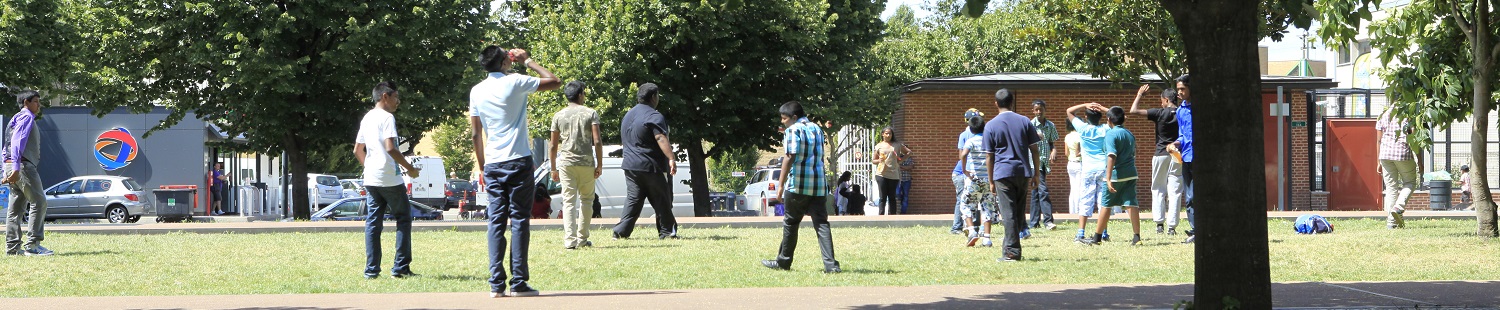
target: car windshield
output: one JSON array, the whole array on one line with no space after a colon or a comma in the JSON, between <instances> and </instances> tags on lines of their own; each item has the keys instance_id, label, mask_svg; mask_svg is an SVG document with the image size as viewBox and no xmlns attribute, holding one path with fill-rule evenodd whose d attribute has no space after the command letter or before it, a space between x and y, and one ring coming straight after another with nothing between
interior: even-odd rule
<instances>
[{"instance_id":1,"label":"car windshield","mask_svg":"<svg viewBox=\"0 0 1500 310\"><path fill-rule=\"evenodd\" d=\"M316 181L319 185L328 186L339 186L337 178L330 176L317 176Z\"/></svg>"},{"instance_id":2,"label":"car windshield","mask_svg":"<svg viewBox=\"0 0 1500 310\"><path fill-rule=\"evenodd\" d=\"M132 179L125 179L121 181L121 182L125 188L131 191L141 191L144 189L139 183Z\"/></svg>"},{"instance_id":3,"label":"car windshield","mask_svg":"<svg viewBox=\"0 0 1500 310\"><path fill-rule=\"evenodd\" d=\"M449 186L454 190L465 191L470 190L470 183L467 181L458 180L449 181Z\"/></svg>"}]
</instances>

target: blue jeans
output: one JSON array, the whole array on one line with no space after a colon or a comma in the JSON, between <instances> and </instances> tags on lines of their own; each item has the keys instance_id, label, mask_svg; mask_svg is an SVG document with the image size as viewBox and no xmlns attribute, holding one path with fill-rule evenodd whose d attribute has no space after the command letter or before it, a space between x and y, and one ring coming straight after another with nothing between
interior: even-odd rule
<instances>
[{"instance_id":1,"label":"blue jeans","mask_svg":"<svg viewBox=\"0 0 1500 310\"><path fill-rule=\"evenodd\" d=\"M897 188L896 194L900 203L900 214L908 214L908 206L910 191L912 184L912 180L901 180Z\"/></svg>"},{"instance_id":2,"label":"blue jeans","mask_svg":"<svg viewBox=\"0 0 1500 310\"><path fill-rule=\"evenodd\" d=\"M1191 162L1184 162L1182 168L1183 181L1185 186L1184 193L1184 204L1186 207L1187 218L1190 225L1190 232L1196 229L1194 203L1194 183L1194 179Z\"/></svg>"},{"instance_id":3,"label":"blue jeans","mask_svg":"<svg viewBox=\"0 0 1500 310\"><path fill-rule=\"evenodd\" d=\"M962 225L963 201L962 193L965 186L965 178L963 174L955 173L952 176L952 180L955 186L956 198L954 209L954 218L951 230L956 231L962 229Z\"/></svg>"},{"instance_id":4,"label":"blue jeans","mask_svg":"<svg viewBox=\"0 0 1500 310\"><path fill-rule=\"evenodd\" d=\"M505 235L507 225L513 237L509 245L510 251L511 275L508 285L512 292L534 290L528 286L529 274L528 253L531 210L534 199L535 188L534 165L530 156L503 162L486 164L483 168L485 185L489 198L487 208L488 224L487 233L491 292L503 292L507 285L505 278L507 272L503 266L506 242Z\"/></svg>"},{"instance_id":5,"label":"blue jeans","mask_svg":"<svg viewBox=\"0 0 1500 310\"><path fill-rule=\"evenodd\" d=\"M380 239L386 214L391 214L397 222L396 243L396 253L393 262L392 274L404 274L411 273L410 266L412 259L411 241L412 219L410 211L409 199L404 185L381 187L369 186L365 188L369 195L365 223L366 267L364 273L368 276L378 275L380 271L381 243Z\"/></svg>"}]
</instances>

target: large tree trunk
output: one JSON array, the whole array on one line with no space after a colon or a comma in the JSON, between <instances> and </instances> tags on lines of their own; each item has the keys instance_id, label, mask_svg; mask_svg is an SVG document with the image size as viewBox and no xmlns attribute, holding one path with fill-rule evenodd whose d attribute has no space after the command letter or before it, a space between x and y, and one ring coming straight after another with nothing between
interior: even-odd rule
<instances>
[{"instance_id":1,"label":"large tree trunk","mask_svg":"<svg viewBox=\"0 0 1500 310\"><path fill-rule=\"evenodd\" d=\"M691 172L689 177L693 200L695 216L700 217L707 217L712 216L710 194L710 190L707 176L706 159L707 157L701 140L688 139L691 141L686 141L678 142L685 146L688 157Z\"/></svg>"},{"instance_id":2,"label":"large tree trunk","mask_svg":"<svg viewBox=\"0 0 1500 310\"><path fill-rule=\"evenodd\" d=\"M1194 305L1199 309L1222 309L1236 305L1243 309L1270 309L1272 300L1268 248L1263 162L1262 106L1257 51L1258 1L1217 1L1163 0L1183 36L1191 79L1190 93L1193 104L1195 200L1196 225Z\"/></svg>"},{"instance_id":3,"label":"large tree trunk","mask_svg":"<svg viewBox=\"0 0 1500 310\"><path fill-rule=\"evenodd\" d=\"M284 138L285 143L284 147L288 162L291 186L290 193L293 218L299 220L309 220L311 213L309 202L309 194L307 172L307 159L304 140L292 134Z\"/></svg>"},{"instance_id":4,"label":"large tree trunk","mask_svg":"<svg viewBox=\"0 0 1500 310\"><path fill-rule=\"evenodd\" d=\"M1490 110L1492 92L1493 60L1490 56L1492 47L1489 19L1488 1L1476 1L1473 17L1473 34L1471 42L1472 67L1474 80L1472 141L1487 141L1487 130L1489 126L1488 114ZM1471 191L1475 194L1474 201L1478 225L1478 234L1487 237L1500 236L1496 223L1496 208L1488 185L1487 174L1487 143L1471 143L1472 164Z\"/></svg>"}]
</instances>

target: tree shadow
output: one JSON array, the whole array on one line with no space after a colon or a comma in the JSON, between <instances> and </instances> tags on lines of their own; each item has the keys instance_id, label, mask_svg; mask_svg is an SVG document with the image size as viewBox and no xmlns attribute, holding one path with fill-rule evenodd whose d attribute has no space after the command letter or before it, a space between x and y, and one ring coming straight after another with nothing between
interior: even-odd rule
<instances>
[{"instance_id":1,"label":"tree shadow","mask_svg":"<svg viewBox=\"0 0 1500 310\"><path fill-rule=\"evenodd\" d=\"M594 246L593 248L604 250L622 249L643 248L670 248L679 247L682 245L676 244L643 244L641 245L622 245Z\"/></svg>"},{"instance_id":2,"label":"tree shadow","mask_svg":"<svg viewBox=\"0 0 1500 310\"><path fill-rule=\"evenodd\" d=\"M1500 296L1492 293L1500 290L1500 281L1482 282L1443 281L1437 282L1324 283L1320 282L1284 283L1273 284L1273 307L1280 308L1422 308L1471 307L1485 308L1500 304ZM1193 284L1162 284L1160 285L1114 286L1034 292L1000 292L964 297L949 297L936 302L855 306L848 309L958 309L971 308L994 309L1083 309L1172 308L1179 302L1193 300Z\"/></svg>"},{"instance_id":3,"label":"tree shadow","mask_svg":"<svg viewBox=\"0 0 1500 310\"><path fill-rule=\"evenodd\" d=\"M430 276L431 279L442 281L456 281L467 282L482 281L487 280L478 276L470 275L459 275L439 274L436 275Z\"/></svg>"},{"instance_id":4,"label":"tree shadow","mask_svg":"<svg viewBox=\"0 0 1500 310\"><path fill-rule=\"evenodd\" d=\"M682 294L684 292L670 291L643 291L639 292L572 292L550 293L544 293L538 297L580 297L603 296L621 296L644 295Z\"/></svg>"},{"instance_id":5,"label":"tree shadow","mask_svg":"<svg viewBox=\"0 0 1500 310\"><path fill-rule=\"evenodd\" d=\"M118 255L122 253L116 251L110 250L103 250L101 251L73 252L61 252L56 254L59 256L83 256L106 255Z\"/></svg>"},{"instance_id":6,"label":"tree shadow","mask_svg":"<svg viewBox=\"0 0 1500 310\"><path fill-rule=\"evenodd\" d=\"M878 270L872 269L866 269L854 268L852 269L845 269L840 273L853 274L897 274L901 272L891 269Z\"/></svg>"},{"instance_id":7,"label":"tree shadow","mask_svg":"<svg viewBox=\"0 0 1500 310\"><path fill-rule=\"evenodd\" d=\"M685 240L698 240L721 241L741 239L743 237L737 236L730 236L712 235L707 236L690 236L680 237L680 239Z\"/></svg>"}]
</instances>

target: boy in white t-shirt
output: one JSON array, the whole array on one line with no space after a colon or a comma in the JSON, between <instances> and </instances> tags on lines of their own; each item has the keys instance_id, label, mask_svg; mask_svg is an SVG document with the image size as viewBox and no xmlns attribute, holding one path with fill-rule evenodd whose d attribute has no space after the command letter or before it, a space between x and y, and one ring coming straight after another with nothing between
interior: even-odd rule
<instances>
[{"instance_id":1,"label":"boy in white t-shirt","mask_svg":"<svg viewBox=\"0 0 1500 310\"><path fill-rule=\"evenodd\" d=\"M410 270L411 254L411 218L409 200L398 166L414 179L421 172L411 165L398 150L396 141L397 131L394 114L400 103L395 82L380 82L371 93L376 106L365 115L360 124L353 152L363 167L363 185L369 194L369 201L365 232L366 260L365 277L371 279L378 277L380 270L381 243L380 238L386 213L391 214L397 222L396 251L391 272L393 278L403 278L416 275Z\"/></svg>"},{"instance_id":2,"label":"boy in white t-shirt","mask_svg":"<svg viewBox=\"0 0 1500 310\"><path fill-rule=\"evenodd\" d=\"M964 223L982 223L982 230L976 226L970 226L966 228L969 238L965 246L974 246L977 242L984 246L988 247L993 245L990 236L992 225L998 222L998 198L991 189L990 171L987 166L989 160L987 156L989 152L984 146L982 133L985 127L985 123L982 113L975 113L966 116L970 133L974 133L961 146L960 161L966 177L965 186L960 196L966 209L963 213Z\"/></svg>"}]
</instances>

